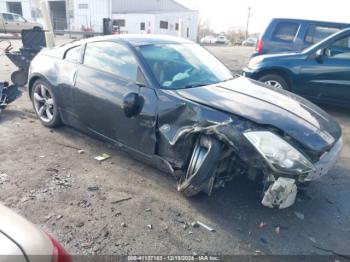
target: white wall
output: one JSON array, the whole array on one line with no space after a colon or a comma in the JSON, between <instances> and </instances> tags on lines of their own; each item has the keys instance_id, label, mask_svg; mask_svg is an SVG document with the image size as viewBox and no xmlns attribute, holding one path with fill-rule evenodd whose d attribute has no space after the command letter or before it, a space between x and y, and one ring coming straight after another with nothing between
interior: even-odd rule
<instances>
[{"instance_id":1,"label":"white wall","mask_svg":"<svg viewBox=\"0 0 350 262\"><path fill-rule=\"evenodd\" d=\"M176 12L148 14L130 13L132 14L113 14L112 19L125 19L125 27L121 27L120 30L127 33L132 34L147 33L154 34L158 34L178 36L178 31L175 30L175 26L179 21L180 17L183 21L184 29L183 33L183 37L186 38L186 31L189 27L189 39L193 41L197 41L198 19L198 13L195 11L187 11L185 12ZM168 21L168 29L160 29L160 21ZM140 31L140 23L145 21L146 25L146 31Z\"/></svg>"},{"instance_id":2,"label":"white wall","mask_svg":"<svg viewBox=\"0 0 350 262\"><path fill-rule=\"evenodd\" d=\"M120 29L122 33L136 34L154 34L155 19L153 14L112 14L112 19L124 19L125 21L125 27L120 27ZM140 25L143 21L145 24L145 30L141 32Z\"/></svg>"},{"instance_id":3,"label":"white wall","mask_svg":"<svg viewBox=\"0 0 350 262\"><path fill-rule=\"evenodd\" d=\"M96 32L103 32L103 18L111 18L111 0L74 0L73 6L73 18L70 19L70 29L74 31L80 31L83 25L85 27L92 28ZM87 3L88 9L81 8L81 5L86 5Z\"/></svg>"},{"instance_id":4,"label":"white wall","mask_svg":"<svg viewBox=\"0 0 350 262\"><path fill-rule=\"evenodd\" d=\"M29 20L32 20L31 13L31 5L30 0L0 0L0 12L8 12L7 7L6 1L13 2L20 2L22 3L22 7L23 17Z\"/></svg>"},{"instance_id":5,"label":"white wall","mask_svg":"<svg viewBox=\"0 0 350 262\"><path fill-rule=\"evenodd\" d=\"M179 19L182 19L183 23L183 32L182 37L187 38L193 41L197 41L198 25L198 13L195 11L190 11L186 12L179 12L165 13L157 14L155 17L155 33L158 34L163 34L177 36L179 32L175 30L175 23L179 23ZM168 29L161 29L160 26L160 21L167 21L168 23ZM189 30L189 37L187 37L187 27Z\"/></svg>"}]
</instances>

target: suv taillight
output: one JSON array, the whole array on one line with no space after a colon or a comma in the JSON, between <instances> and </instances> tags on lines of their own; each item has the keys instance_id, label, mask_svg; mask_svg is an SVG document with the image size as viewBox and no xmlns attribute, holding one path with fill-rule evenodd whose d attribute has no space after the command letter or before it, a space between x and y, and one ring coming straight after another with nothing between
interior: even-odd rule
<instances>
[{"instance_id":1,"label":"suv taillight","mask_svg":"<svg viewBox=\"0 0 350 262\"><path fill-rule=\"evenodd\" d=\"M260 38L257 44L256 51L260 54L264 53L263 52L263 40Z\"/></svg>"},{"instance_id":2,"label":"suv taillight","mask_svg":"<svg viewBox=\"0 0 350 262\"><path fill-rule=\"evenodd\" d=\"M71 256L68 254L58 241L48 234L47 234L52 243L54 248L51 260L51 262L72 262Z\"/></svg>"}]
</instances>

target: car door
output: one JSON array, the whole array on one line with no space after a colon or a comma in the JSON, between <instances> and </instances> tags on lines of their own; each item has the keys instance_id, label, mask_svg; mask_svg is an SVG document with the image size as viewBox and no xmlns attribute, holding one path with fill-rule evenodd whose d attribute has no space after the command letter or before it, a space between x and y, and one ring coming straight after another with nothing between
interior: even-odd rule
<instances>
[{"instance_id":1,"label":"car door","mask_svg":"<svg viewBox=\"0 0 350 262\"><path fill-rule=\"evenodd\" d=\"M142 74L137 57L133 53L130 48L123 44L115 42L103 41L89 43L86 45L83 62L78 68L77 76L74 91L74 97L76 113L83 125L95 134L106 139L119 142L146 154L153 154L155 150L155 146L156 142L155 135L157 108L157 97L154 89L150 87L137 85L138 73ZM131 116L126 116L124 105L127 99L136 94L140 99L140 109L138 113Z\"/></svg>"},{"instance_id":2,"label":"car door","mask_svg":"<svg viewBox=\"0 0 350 262\"><path fill-rule=\"evenodd\" d=\"M334 40L318 50L319 55L312 55L301 64L300 71L299 80L303 86L303 95L315 101L344 104L348 104L350 96L350 35L346 35Z\"/></svg>"},{"instance_id":3,"label":"car door","mask_svg":"<svg viewBox=\"0 0 350 262\"><path fill-rule=\"evenodd\" d=\"M21 31L25 29L31 29L34 27L29 23L21 16L17 14L13 14L14 19L17 24L19 32L20 31Z\"/></svg>"},{"instance_id":4,"label":"car door","mask_svg":"<svg viewBox=\"0 0 350 262\"><path fill-rule=\"evenodd\" d=\"M18 29L18 25L16 21L15 20L13 15L8 13L4 13L2 14L4 22L5 32L13 33L17 33L21 31Z\"/></svg>"}]
</instances>

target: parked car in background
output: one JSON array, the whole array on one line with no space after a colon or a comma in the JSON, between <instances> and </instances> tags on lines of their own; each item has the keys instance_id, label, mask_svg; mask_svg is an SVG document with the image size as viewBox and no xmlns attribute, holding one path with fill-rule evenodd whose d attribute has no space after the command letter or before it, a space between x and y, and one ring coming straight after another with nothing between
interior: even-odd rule
<instances>
[{"instance_id":1,"label":"parked car in background","mask_svg":"<svg viewBox=\"0 0 350 262\"><path fill-rule=\"evenodd\" d=\"M216 42L214 43L219 44L228 44L229 42L229 41L225 35L220 35L216 38Z\"/></svg>"},{"instance_id":2,"label":"parked car in background","mask_svg":"<svg viewBox=\"0 0 350 262\"><path fill-rule=\"evenodd\" d=\"M289 19L278 18L272 20L260 37L257 45L256 52L252 55L255 56L265 54L281 53L288 52L300 52L310 46L319 42L329 36L343 29L350 27L350 24L342 23L326 22L309 20Z\"/></svg>"},{"instance_id":3,"label":"parked car in background","mask_svg":"<svg viewBox=\"0 0 350 262\"><path fill-rule=\"evenodd\" d=\"M255 57L250 60L248 67L244 69L244 75L250 78L263 82L276 88L288 90L307 98L315 102L319 102L350 107L350 29L346 29L335 34L312 46L300 53L286 54L264 55Z\"/></svg>"},{"instance_id":4,"label":"parked car in background","mask_svg":"<svg viewBox=\"0 0 350 262\"><path fill-rule=\"evenodd\" d=\"M237 176L244 175L262 185L262 203L266 206L284 208L291 206L295 202L298 184L316 179L326 174L335 164L342 146L340 126L331 116L310 102L288 92L271 88L262 88L263 84L243 77L237 77L207 50L188 40L176 37L144 35L120 35L86 39L52 49L44 49L33 59L29 72L28 90L36 114L44 126L55 127L63 123L74 127L127 150L134 155L174 175L178 181L178 191L189 197L203 191L209 194Z\"/></svg>"},{"instance_id":5,"label":"parked car in background","mask_svg":"<svg viewBox=\"0 0 350 262\"><path fill-rule=\"evenodd\" d=\"M45 233L24 218L20 216L1 204L0 205L0 261L12 261L35 262L72 262L71 258L60 244L51 236Z\"/></svg>"},{"instance_id":6,"label":"parked car in background","mask_svg":"<svg viewBox=\"0 0 350 262\"><path fill-rule=\"evenodd\" d=\"M200 40L200 43L203 44L215 44L216 42L216 37L214 36L206 36Z\"/></svg>"},{"instance_id":7,"label":"parked car in background","mask_svg":"<svg viewBox=\"0 0 350 262\"><path fill-rule=\"evenodd\" d=\"M0 33L21 33L22 30L29 29L41 29L43 28L41 24L27 21L27 20L20 15L13 13L0 13Z\"/></svg>"},{"instance_id":8,"label":"parked car in background","mask_svg":"<svg viewBox=\"0 0 350 262\"><path fill-rule=\"evenodd\" d=\"M242 42L242 46L256 46L258 40L256 39L258 38L249 37L251 38L248 38Z\"/></svg>"}]
</instances>

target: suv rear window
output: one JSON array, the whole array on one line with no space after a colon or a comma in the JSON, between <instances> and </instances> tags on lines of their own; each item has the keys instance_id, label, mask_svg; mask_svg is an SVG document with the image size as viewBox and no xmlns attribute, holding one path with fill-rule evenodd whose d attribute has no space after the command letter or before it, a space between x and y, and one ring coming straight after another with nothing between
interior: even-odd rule
<instances>
[{"instance_id":1,"label":"suv rear window","mask_svg":"<svg viewBox=\"0 0 350 262\"><path fill-rule=\"evenodd\" d=\"M339 31L341 29L333 27L318 26L314 25L310 25L310 26L305 37L305 41L308 43L313 44L317 43L329 36Z\"/></svg>"},{"instance_id":2,"label":"suv rear window","mask_svg":"<svg viewBox=\"0 0 350 262\"><path fill-rule=\"evenodd\" d=\"M287 22L279 22L276 27L272 35L273 40L277 41L292 42L294 39L297 33L300 26L300 24L299 23Z\"/></svg>"}]
</instances>

